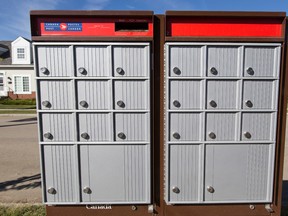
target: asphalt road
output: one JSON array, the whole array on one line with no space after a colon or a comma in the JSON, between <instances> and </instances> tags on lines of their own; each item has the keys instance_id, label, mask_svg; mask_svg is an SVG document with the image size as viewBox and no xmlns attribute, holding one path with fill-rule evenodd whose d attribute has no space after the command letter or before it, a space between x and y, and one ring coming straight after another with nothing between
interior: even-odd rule
<instances>
[{"instance_id":1,"label":"asphalt road","mask_svg":"<svg viewBox=\"0 0 288 216\"><path fill-rule=\"evenodd\" d=\"M41 194L40 173L39 150L37 134L37 118L32 116L20 117L8 117L0 116L0 203L21 202L37 203L42 201ZM285 154L284 177L284 191L283 195L286 206L288 204L288 136L286 136L286 149ZM286 127L286 134L288 134L288 127Z\"/></svg>"},{"instance_id":2,"label":"asphalt road","mask_svg":"<svg viewBox=\"0 0 288 216\"><path fill-rule=\"evenodd\" d=\"M11 202L21 202L38 203L42 201L41 194L41 189L39 153L37 133L37 118L32 116L20 117L6 117L0 116L0 202L10 203Z\"/></svg>"}]
</instances>

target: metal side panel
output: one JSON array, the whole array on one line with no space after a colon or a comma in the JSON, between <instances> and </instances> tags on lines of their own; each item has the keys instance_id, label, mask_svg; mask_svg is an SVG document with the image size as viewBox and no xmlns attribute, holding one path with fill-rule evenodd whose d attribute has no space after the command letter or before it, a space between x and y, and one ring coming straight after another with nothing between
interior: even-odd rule
<instances>
[{"instance_id":1,"label":"metal side panel","mask_svg":"<svg viewBox=\"0 0 288 216\"><path fill-rule=\"evenodd\" d=\"M183 80L170 80L170 87L169 91L170 96L169 101L169 108L173 110L182 109L201 109L203 104L202 102L204 99L202 94L201 94L203 83L203 81L196 80L190 81L186 80L182 81Z\"/></svg>"},{"instance_id":2,"label":"metal side panel","mask_svg":"<svg viewBox=\"0 0 288 216\"><path fill-rule=\"evenodd\" d=\"M111 127L112 129L111 123L112 125L111 118L112 113L79 113L78 116L78 124L79 128L78 135L78 140L81 141L112 141L112 134Z\"/></svg>"},{"instance_id":3,"label":"metal side panel","mask_svg":"<svg viewBox=\"0 0 288 216\"><path fill-rule=\"evenodd\" d=\"M239 132L237 121L236 113L206 113L206 140L211 141L236 141L238 136L237 135L238 130Z\"/></svg>"},{"instance_id":4,"label":"metal side panel","mask_svg":"<svg viewBox=\"0 0 288 216\"><path fill-rule=\"evenodd\" d=\"M271 155L273 154L274 144L227 144L223 145L219 144L212 145L207 143L205 153L206 157L205 168L205 201L209 202L219 202L223 201L230 202L269 202L272 198L270 191L273 185L271 181L272 177L271 167L273 162L271 159Z\"/></svg>"},{"instance_id":5,"label":"metal side panel","mask_svg":"<svg viewBox=\"0 0 288 216\"><path fill-rule=\"evenodd\" d=\"M43 113L41 114L40 115L40 121L42 124L42 130L41 128L42 133L40 139L42 141L48 142L50 141L54 142L61 141L63 142L68 141L74 141L74 136L75 132L74 130L75 120L72 113Z\"/></svg>"},{"instance_id":6,"label":"metal side panel","mask_svg":"<svg viewBox=\"0 0 288 216\"><path fill-rule=\"evenodd\" d=\"M102 46L96 45L94 46L77 46L75 47L76 57L76 75L82 77L104 77L111 76L111 52L108 46Z\"/></svg>"},{"instance_id":7,"label":"metal side panel","mask_svg":"<svg viewBox=\"0 0 288 216\"><path fill-rule=\"evenodd\" d=\"M206 86L207 84L207 98L206 105L207 109L234 109L238 108L239 101L240 97L240 95L238 92L238 83L240 83L236 81L218 80L208 80Z\"/></svg>"},{"instance_id":8,"label":"metal side panel","mask_svg":"<svg viewBox=\"0 0 288 216\"><path fill-rule=\"evenodd\" d=\"M76 186L75 175L75 163L77 163L77 160L75 156L75 145L43 145L42 147L44 175L44 180L45 184L44 186L45 202L53 203L66 202L76 202L77 198Z\"/></svg>"},{"instance_id":9,"label":"metal side panel","mask_svg":"<svg viewBox=\"0 0 288 216\"><path fill-rule=\"evenodd\" d=\"M39 104L41 109L46 110L69 110L74 108L74 102L73 97L74 99L73 90L73 82L69 80L70 81L54 80L42 80L37 82L39 82L39 90L38 94L40 95L40 102Z\"/></svg>"},{"instance_id":10,"label":"metal side panel","mask_svg":"<svg viewBox=\"0 0 288 216\"><path fill-rule=\"evenodd\" d=\"M201 134L203 133L201 125L201 113L170 113L170 130L168 135L167 133L167 137L169 134L169 140L172 141L197 141L201 140Z\"/></svg>"},{"instance_id":11,"label":"metal side panel","mask_svg":"<svg viewBox=\"0 0 288 216\"><path fill-rule=\"evenodd\" d=\"M150 106L149 103L149 81L147 80L128 80L122 81L114 81L114 93L115 97L114 104L115 109L120 110L124 109L124 110L128 109L141 110L148 110Z\"/></svg>"},{"instance_id":12,"label":"metal side panel","mask_svg":"<svg viewBox=\"0 0 288 216\"><path fill-rule=\"evenodd\" d=\"M243 81L243 104L242 102L243 109L276 109L278 104L277 103L277 96L276 98L278 88L277 87L277 81L256 81L247 80Z\"/></svg>"},{"instance_id":13,"label":"metal side panel","mask_svg":"<svg viewBox=\"0 0 288 216\"><path fill-rule=\"evenodd\" d=\"M115 204L120 203L134 204L133 203L150 203L150 168L149 145L136 145L131 144L127 145L80 145L80 159L81 163L80 167L81 173L81 180L82 202L89 202L106 204L113 203Z\"/></svg>"},{"instance_id":14,"label":"metal side panel","mask_svg":"<svg viewBox=\"0 0 288 216\"><path fill-rule=\"evenodd\" d=\"M169 62L169 72L170 76L175 77L179 76L190 77L199 77L203 74L204 62L204 46L174 46L172 45L168 47L169 51L169 58L168 56Z\"/></svg>"},{"instance_id":15,"label":"metal side panel","mask_svg":"<svg viewBox=\"0 0 288 216\"><path fill-rule=\"evenodd\" d=\"M280 45L276 47L272 46L269 47L265 46L248 46L244 48L244 76L259 77L279 77L280 67L280 53L281 49ZM251 72L247 71L250 67Z\"/></svg>"},{"instance_id":16,"label":"metal side panel","mask_svg":"<svg viewBox=\"0 0 288 216\"><path fill-rule=\"evenodd\" d=\"M37 55L36 63L38 74L38 76L43 77L70 77L74 75L73 63L73 55L72 46L63 46L59 45L47 46L42 46L38 45L40 46L36 46L36 57Z\"/></svg>"},{"instance_id":17,"label":"metal side panel","mask_svg":"<svg viewBox=\"0 0 288 216\"><path fill-rule=\"evenodd\" d=\"M200 165L202 159L200 149L200 145L190 145L170 144L169 147L169 179L168 194L170 203L174 203L199 202L199 190L202 184L199 178L200 174Z\"/></svg>"},{"instance_id":18,"label":"metal side panel","mask_svg":"<svg viewBox=\"0 0 288 216\"><path fill-rule=\"evenodd\" d=\"M145 77L149 76L150 68L150 48L147 44L147 46L136 45L130 44L132 45L115 45L112 47L113 53L113 75L117 77Z\"/></svg>"},{"instance_id":19,"label":"metal side panel","mask_svg":"<svg viewBox=\"0 0 288 216\"><path fill-rule=\"evenodd\" d=\"M240 75L241 52L239 46L208 46L207 49L207 76L211 77L216 76L223 77L235 77Z\"/></svg>"},{"instance_id":20,"label":"metal side panel","mask_svg":"<svg viewBox=\"0 0 288 216\"><path fill-rule=\"evenodd\" d=\"M149 118L149 114L147 113L136 113L138 114L130 113L115 113L114 120L115 124L114 139L117 141L145 141L149 142L150 141Z\"/></svg>"},{"instance_id":21,"label":"metal side panel","mask_svg":"<svg viewBox=\"0 0 288 216\"><path fill-rule=\"evenodd\" d=\"M108 81L100 80L102 81L96 80L88 80L82 81L84 80L80 81L77 81L77 103L78 109L83 110L104 110L111 109L111 102L112 104L111 93L112 89Z\"/></svg>"},{"instance_id":22,"label":"metal side panel","mask_svg":"<svg viewBox=\"0 0 288 216\"><path fill-rule=\"evenodd\" d=\"M275 140L276 124L276 113L271 112L273 113L242 113L242 123L241 138L246 141L249 140L260 140L273 141Z\"/></svg>"}]
</instances>

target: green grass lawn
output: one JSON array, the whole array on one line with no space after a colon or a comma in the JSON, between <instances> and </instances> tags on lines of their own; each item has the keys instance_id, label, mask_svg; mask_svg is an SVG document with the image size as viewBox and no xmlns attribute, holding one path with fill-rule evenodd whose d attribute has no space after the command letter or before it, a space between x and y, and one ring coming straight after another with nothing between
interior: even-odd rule
<instances>
[{"instance_id":1,"label":"green grass lawn","mask_svg":"<svg viewBox=\"0 0 288 216\"><path fill-rule=\"evenodd\" d=\"M36 100L34 99L17 100L5 99L0 99L0 114L36 114L36 111L34 110L28 110L31 109L36 109ZM13 110L14 109L16 110Z\"/></svg>"},{"instance_id":2,"label":"green grass lawn","mask_svg":"<svg viewBox=\"0 0 288 216\"><path fill-rule=\"evenodd\" d=\"M36 105L6 105L0 104L0 109L36 109Z\"/></svg>"},{"instance_id":3,"label":"green grass lawn","mask_svg":"<svg viewBox=\"0 0 288 216\"><path fill-rule=\"evenodd\" d=\"M0 204L0 215L3 216L46 216L45 205L41 205L23 204Z\"/></svg>"}]
</instances>

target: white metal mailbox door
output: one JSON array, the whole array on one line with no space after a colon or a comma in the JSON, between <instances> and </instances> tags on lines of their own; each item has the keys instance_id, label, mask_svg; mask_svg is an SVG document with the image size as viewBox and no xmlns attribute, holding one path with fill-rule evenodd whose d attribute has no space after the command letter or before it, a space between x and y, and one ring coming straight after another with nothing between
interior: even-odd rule
<instances>
[{"instance_id":1,"label":"white metal mailbox door","mask_svg":"<svg viewBox=\"0 0 288 216\"><path fill-rule=\"evenodd\" d=\"M82 175L81 182L84 191L89 188L89 193L82 192L82 197L84 202L101 203L149 203L150 192L148 183L149 181L149 169L148 164L149 146L145 145L130 144L126 145L80 145L80 151L81 165L80 167Z\"/></svg>"},{"instance_id":2,"label":"white metal mailbox door","mask_svg":"<svg viewBox=\"0 0 288 216\"><path fill-rule=\"evenodd\" d=\"M271 183L274 175L271 172L271 163L273 152L273 146L268 144L233 144L235 145L207 144L205 151L206 158L205 169L205 201L210 202L264 202L271 201Z\"/></svg>"}]
</instances>

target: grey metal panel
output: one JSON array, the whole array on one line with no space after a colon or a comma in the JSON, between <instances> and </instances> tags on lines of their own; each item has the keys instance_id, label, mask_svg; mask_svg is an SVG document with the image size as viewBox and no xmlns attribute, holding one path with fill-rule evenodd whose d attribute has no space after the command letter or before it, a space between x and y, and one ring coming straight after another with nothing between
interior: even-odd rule
<instances>
[{"instance_id":1,"label":"grey metal panel","mask_svg":"<svg viewBox=\"0 0 288 216\"><path fill-rule=\"evenodd\" d=\"M231 140L236 140L236 136L237 128L236 113L207 113L206 116L206 140L226 141ZM216 137L213 140L209 135L210 133L214 133Z\"/></svg>"},{"instance_id":2,"label":"grey metal panel","mask_svg":"<svg viewBox=\"0 0 288 216\"><path fill-rule=\"evenodd\" d=\"M168 57L170 65L169 67L170 73L169 75L174 77L175 76L184 76L197 77L201 76L204 65L204 50L203 46L170 46L169 49L169 57ZM179 68L180 72L178 74L173 72L174 67Z\"/></svg>"},{"instance_id":3,"label":"grey metal panel","mask_svg":"<svg viewBox=\"0 0 288 216\"><path fill-rule=\"evenodd\" d=\"M270 81L244 80L243 83L243 100L242 105L243 109L276 109L277 104L275 95L277 94L276 91L276 81ZM249 107L246 105L247 101L251 101L253 106Z\"/></svg>"},{"instance_id":4,"label":"grey metal panel","mask_svg":"<svg viewBox=\"0 0 288 216\"><path fill-rule=\"evenodd\" d=\"M144 76L144 77L149 75L150 68L149 64L150 60L149 50L149 46L124 45L122 46L113 46L113 64L114 68L113 72L114 76L118 77L120 76L129 77L139 77ZM123 71L119 74L116 69L120 67Z\"/></svg>"},{"instance_id":5,"label":"grey metal panel","mask_svg":"<svg viewBox=\"0 0 288 216\"><path fill-rule=\"evenodd\" d=\"M110 109L111 107L111 100L112 102L111 96L111 92L112 90L110 86L108 81L101 80L101 81L92 80L92 81L85 80L81 81L77 81L77 94L78 98L77 103L78 109L82 110L85 109L92 110L90 109L99 110ZM82 101L86 101L88 105L87 108L82 106L79 103Z\"/></svg>"},{"instance_id":6,"label":"grey metal panel","mask_svg":"<svg viewBox=\"0 0 288 216\"><path fill-rule=\"evenodd\" d=\"M78 139L81 141L112 141L112 137L111 124L112 124L111 119L111 114L107 113L79 113L78 116L79 120L79 124ZM81 136L82 133L87 133L89 137L90 138L86 139L82 137Z\"/></svg>"},{"instance_id":7,"label":"grey metal panel","mask_svg":"<svg viewBox=\"0 0 288 216\"><path fill-rule=\"evenodd\" d=\"M275 76L273 77L278 77L280 69L280 47L272 47L262 46L264 47L258 46L254 46L252 47L245 47L244 50L244 76L253 76L258 77L256 76L270 77ZM254 70L253 75L249 75L246 70L250 67Z\"/></svg>"},{"instance_id":8,"label":"grey metal panel","mask_svg":"<svg viewBox=\"0 0 288 216\"><path fill-rule=\"evenodd\" d=\"M68 77L73 76L74 72L73 65L72 60L73 62L72 47L68 46L58 46L54 45L56 46L37 46L37 53L38 57L37 60L37 64L38 76L43 77L41 76L47 77L45 76L52 77ZM39 70L43 67L48 69L49 73L44 74Z\"/></svg>"},{"instance_id":9,"label":"grey metal panel","mask_svg":"<svg viewBox=\"0 0 288 216\"><path fill-rule=\"evenodd\" d=\"M171 113L170 116L170 140L175 141L182 141L187 140L194 141L201 140L200 134L204 132L202 131L201 130L201 120L200 122L201 114L199 113ZM177 136L176 138L172 135L176 133L180 134L179 135L179 139Z\"/></svg>"},{"instance_id":10,"label":"grey metal panel","mask_svg":"<svg viewBox=\"0 0 288 216\"><path fill-rule=\"evenodd\" d=\"M145 80L146 81L136 80L127 80L123 81L116 81L114 82L115 98L114 105L115 109L139 109L137 110L149 109L149 97L150 99L149 90L149 81ZM120 106L116 103L123 101L124 105Z\"/></svg>"},{"instance_id":11,"label":"grey metal panel","mask_svg":"<svg viewBox=\"0 0 288 216\"><path fill-rule=\"evenodd\" d=\"M147 113L139 113L135 114L129 113L115 113L115 131L114 133L116 142L117 141L149 141L148 122L148 118ZM124 133L124 138L119 138L119 133Z\"/></svg>"},{"instance_id":12,"label":"grey metal panel","mask_svg":"<svg viewBox=\"0 0 288 216\"><path fill-rule=\"evenodd\" d=\"M269 144L244 144L222 145L209 145L206 145L206 154L205 185L205 201L248 201L270 201L271 197L268 197L268 189L269 191L273 185L269 180L272 173L268 171L273 161L270 160L271 149ZM207 191L207 186L211 186L216 190L212 193Z\"/></svg>"},{"instance_id":13,"label":"grey metal panel","mask_svg":"<svg viewBox=\"0 0 288 216\"><path fill-rule=\"evenodd\" d=\"M46 142L53 141L73 141L74 139L74 124L75 124L73 116L71 113L44 113L40 115L41 117L42 129L41 140ZM52 136L51 139L43 137L45 133L51 133Z\"/></svg>"},{"instance_id":14,"label":"grey metal panel","mask_svg":"<svg viewBox=\"0 0 288 216\"><path fill-rule=\"evenodd\" d=\"M242 140L274 140L275 138L275 126L276 128L275 121L275 113L243 113L242 116L242 132L241 134ZM244 134L245 132L249 132L251 134L251 138L247 139Z\"/></svg>"},{"instance_id":15,"label":"grey metal panel","mask_svg":"<svg viewBox=\"0 0 288 216\"><path fill-rule=\"evenodd\" d=\"M169 173L169 201L172 202L178 201L176 202L199 201L199 188L201 187L201 183L199 180L200 172L199 167L200 169L200 159L201 161L200 153L200 149L199 145L181 145L169 145L170 150L169 152L170 156L169 165L170 170ZM172 192L174 187L176 187L179 189L179 193Z\"/></svg>"},{"instance_id":16,"label":"grey metal panel","mask_svg":"<svg viewBox=\"0 0 288 216\"><path fill-rule=\"evenodd\" d=\"M46 197L45 202L75 202L77 194L75 189L76 184L75 179L75 163L77 163L75 156L75 146L71 145L42 145L43 152L44 170L44 175L45 183L44 188ZM49 188L53 188L57 191L54 195L47 192Z\"/></svg>"},{"instance_id":17,"label":"grey metal panel","mask_svg":"<svg viewBox=\"0 0 288 216\"><path fill-rule=\"evenodd\" d=\"M108 49L108 46L77 46L75 47L76 55L76 75L79 76L85 76L89 77L93 76L96 77L111 76L111 56L110 49ZM77 70L80 68L84 68L86 70L82 73L81 73Z\"/></svg>"},{"instance_id":18,"label":"grey metal panel","mask_svg":"<svg viewBox=\"0 0 288 216\"><path fill-rule=\"evenodd\" d=\"M206 105L207 109L230 109L237 108L239 98L237 81L217 80L207 80L207 98ZM216 107L212 107L210 103L211 101L215 101L216 103Z\"/></svg>"},{"instance_id":19,"label":"grey metal panel","mask_svg":"<svg viewBox=\"0 0 288 216\"><path fill-rule=\"evenodd\" d=\"M208 46L207 49L207 65L208 63L207 72L207 76L222 76L232 77L239 76L240 72L240 47L236 46ZM217 71L215 75L210 72L210 70L213 66Z\"/></svg>"},{"instance_id":20,"label":"grey metal panel","mask_svg":"<svg viewBox=\"0 0 288 216\"><path fill-rule=\"evenodd\" d=\"M81 192L85 186L91 188L91 194L84 193L82 192L82 201L87 202L94 202L106 204L107 202L112 203L122 202L131 203L135 202L142 203L150 202L149 164L147 155L149 155L149 146L143 145L80 145L81 177Z\"/></svg>"},{"instance_id":21,"label":"grey metal panel","mask_svg":"<svg viewBox=\"0 0 288 216\"><path fill-rule=\"evenodd\" d=\"M170 83L170 99L169 101L170 109L174 110L177 109L200 109L202 104L203 96L201 98L201 92L203 84L203 82L201 81L195 80L191 81L183 80L185 81L175 80L171 80ZM179 105L175 104L174 105L175 101L179 101Z\"/></svg>"},{"instance_id":22,"label":"grey metal panel","mask_svg":"<svg viewBox=\"0 0 288 216\"><path fill-rule=\"evenodd\" d=\"M40 99L39 104L41 109L46 110L52 109L53 110L62 110L73 109L74 103L72 102L74 102L73 98L74 98L73 90L72 85L73 87L73 82L71 81L52 80L46 81L48 80L43 80L39 81L39 87ZM49 103L46 107L42 104L46 102L50 102Z\"/></svg>"}]
</instances>

